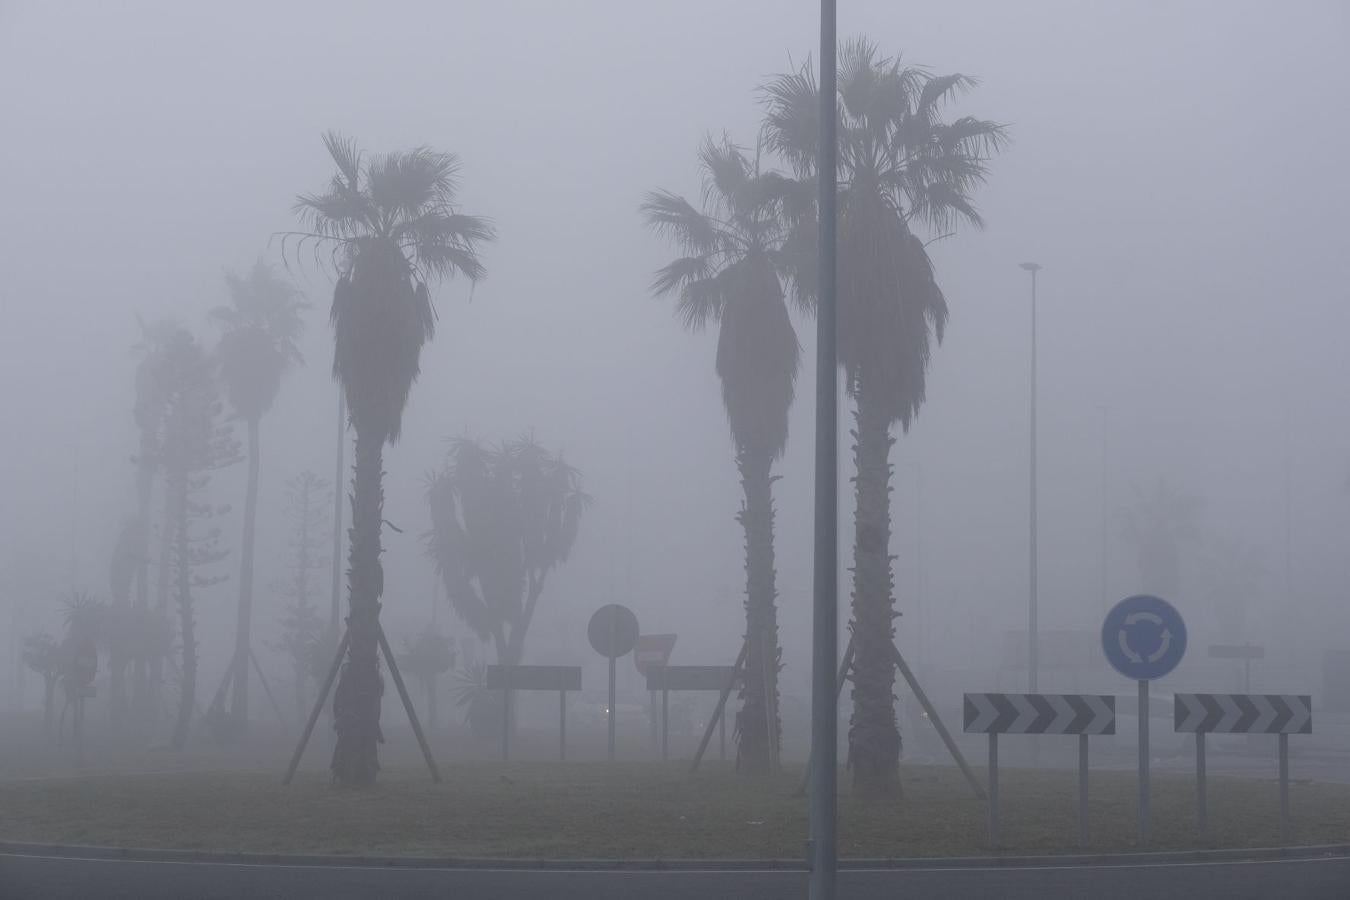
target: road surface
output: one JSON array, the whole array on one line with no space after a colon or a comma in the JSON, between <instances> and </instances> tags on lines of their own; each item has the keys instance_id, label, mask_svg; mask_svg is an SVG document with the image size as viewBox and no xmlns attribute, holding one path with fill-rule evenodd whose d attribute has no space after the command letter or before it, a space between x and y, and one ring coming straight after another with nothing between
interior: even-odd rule
<instances>
[{"instance_id":1,"label":"road surface","mask_svg":"<svg viewBox=\"0 0 1350 900\"><path fill-rule=\"evenodd\" d=\"M501 869L162 861L16 852L0 852L0 897L33 900L92 898L135 900L241 898L249 900L351 900L355 898L489 900L692 900L771 900L805 898L805 873L787 870L676 870L670 871ZM940 898L946 900L1044 900L1091 897L1095 900L1204 900L1211 897L1226 900L1344 900L1350 896L1350 858L1349 854L1322 858L1204 862L1160 862L1099 865L989 865L954 868L913 866L890 869L850 869L840 872L840 900L864 900Z\"/></svg>"}]
</instances>

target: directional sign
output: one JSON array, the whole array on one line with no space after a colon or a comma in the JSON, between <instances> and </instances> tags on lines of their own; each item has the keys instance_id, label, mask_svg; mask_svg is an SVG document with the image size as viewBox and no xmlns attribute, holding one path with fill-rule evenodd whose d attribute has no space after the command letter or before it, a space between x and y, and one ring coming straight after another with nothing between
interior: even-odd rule
<instances>
[{"instance_id":1,"label":"directional sign","mask_svg":"<svg viewBox=\"0 0 1350 900\"><path fill-rule=\"evenodd\" d=\"M1161 678L1173 670L1185 654L1187 637L1185 624L1177 610L1163 599L1149 595L1135 595L1119 602L1107 615L1102 630L1102 643L1105 656L1115 669L1128 678L1141 681Z\"/></svg>"},{"instance_id":2,"label":"directional sign","mask_svg":"<svg viewBox=\"0 0 1350 900\"><path fill-rule=\"evenodd\" d=\"M638 637L639 629L638 622L633 612L627 607L617 604L609 604L598 609L593 615L588 624L588 635L591 645L600 655L613 659L623 656L633 649Z\"/></svg>"},{"instance_id":3,"label":"directional sign","mask_svg":"<svg viewBox=\"0 0 1350 900\"><path fill-rule=\"evenodd\" d=\"M1209 645L1208 650L1208 657L1213 658L1243 659L1245 660L1260 659L1264 658L1264 646L1247 643L1240 645Z\"/></svg>"},{"instance_id":4,"label":"directional sign","mask_svg":"<svg viewBox=\"0 0 1350 900\"><path fill-rule=\"evenodd\" d=\"M721 691L729 684L741 682L739 674L735 666L694 666L649 666L646 672L646 686L649 691Z\"/></svg>"},{"instance_id":5,"label":"directional sign","mask_svg":"<svg viewBox=\"0 0 1350 900\"><path fill-rule=\"evenodd\" d=\"M1177 693L1175 697L1175 731L1183 732L1281 734L1300 733L1306 734L1312 731L1311 699L1308 695L1192 694Z\"/></svg>"},{"instance_id":6,"label":"directional sign","mask_svg":"<svg viewBox=\"0 0 1350 900\"><path fill-rule=\"evenodd\" d=\"M676 634L645 634L638 637L633 653L634 663L639 673L645 676L652 666L663 666L667 664L677 639Z\"/></svg>"},{"instance_id":7,"label":"directional sign","mask_svg":"<svg viewBox=\"0 0 1350 900\"><path fill-rule=\"evenodd\" d=\"M518 665L514 666L488 665L486 672L486 687L490 689L501 689L549 691L581 690L581 666L534 666Z\"/></svg>"},{"instance_id":8,"label":"directional sign","mask_svg":"<svg viewBox=\"0 0 1350 900\"><path fill-rule=\"evenodd\" d=\"M1115 697L1106 695L1013 694L997 693L966 693L964 697L964 730L968 733L1079 734L1115 734Z\"/></svg>"}]
</instances>

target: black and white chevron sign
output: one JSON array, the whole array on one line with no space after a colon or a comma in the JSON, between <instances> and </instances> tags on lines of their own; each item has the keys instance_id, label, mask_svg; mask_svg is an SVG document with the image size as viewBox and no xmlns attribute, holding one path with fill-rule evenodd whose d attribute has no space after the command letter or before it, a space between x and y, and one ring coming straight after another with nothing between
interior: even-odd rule
<instances>
[{"instance_id":1,"label":"black and white chevron sign","mask_svg":"<svg viewBox=\"0 0 1350 900\"><path fill-rule=\"evenodd\" d=\"M1115 734L1115 697L1107 695L1010 694L1000 693L966 693L964 697L964 731L968 733Z\"/></svg>"},{"instance_id":2,"label":"black and white chevron sign","mask_svg":"<svg viewBox=\"0 0 1350 900\"><path fill-rule=\"evenodd\" d=\"M1256 733L1312 733L1311 697L1307 695L1184 694L1175 694L1175 732Z\"/></svg>"}]
</instances>

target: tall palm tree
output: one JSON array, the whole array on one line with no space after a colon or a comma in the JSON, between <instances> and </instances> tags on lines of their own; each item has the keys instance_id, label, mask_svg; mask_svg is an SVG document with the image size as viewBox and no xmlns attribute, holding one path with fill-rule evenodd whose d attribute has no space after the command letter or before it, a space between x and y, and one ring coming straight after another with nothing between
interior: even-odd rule
<instances>
[{"instance_id":1,"label":"tall palm tree","mask_svg":"<svg viewBox=\"0 0 1350 900\"><path fill-rule=\"evenodd\" d=\"M330 314L335 336L334 374L345 395L350 423L356 432L349 559L348 655L341 671L333 708L337 739L332 762L333 778L342 785L372 784L378 771L379 715L383 685L378 661L383 570L380 562L382 513L382 455L384 444L396 441L411 387L419 373L421 348L433 336L435 320L428 283L460 273L475 282L486 274L477 252L480 244L494 238L494 228L484 219L459 213L455 207L459 161L454 155L421 148L364 158L352 142L330 131L323 141L338 170L323 193L300 195L294 208L309 230L294 235L302 246L330 247L338 275Z\"/></svg>"},{"instance_id":2,"label":"tall palm tree","mask_svg":"<svg viewBox=\"0 0 1350 900\"><path fill-rule=\"evenodd\" d=\"M658 271L651 288L657 296L677 295L677 314L688 329L698 331L714 320L719 327L716 363L744 496L738 516L745 538L747 672L741 691L742 705L736 723L738 771L766 772L777 757L780 733L777 711L776 675L779 661L774 545L773 464L784 452L801 351L785 300L784 281L791 280L800 255L792 252L793 223L810 209L810 187L776 173L761 171L758 155L752 160L725 137L721 141L705 140L699 154L704 180L702 210L677 194L659 190L648 195L641 208L650 227L673 240L684 254Z\"/></svg>"},{"instance_id":3,"label":"tall palm tree","mask_svg":"<svg viewBox=\"0 0 1350 900\"><path fill-rule=\"evenodd\" d=\"M898 790L900 742L894 707L894 586L891 551L891 428L898 423L905 432L924 401L932 340L942 340L948 310L918 228L945 237L962 224L980 227L981 220L969 197L987 176L987 161L1006 141L1001 125L965 116L945 123L941 113L948 102L977 83L960 74L938 76L880 55L872 43L859 38L843 46L839 66L837 294L839 357L855 407L855 534L851 628L855 654L851 676L854 708L849 730L849 758L855 790L870 795ZM819 123L816 80L809 65L773 80L764 88L766 141L803 177L814 177ZM804 245L815 246L813 232Z\"/></svg>"},{"instance_id":4,"label":"tall palm tree","mask_svg":"<svg viewBox=\"0 0 1350 900\"><path fill-rule=\"evenodd\" d=\"M241 731L247 724L254 553L260 461L259 434L260 419L271 407L279 391L282 376L289 366L301 362L301 356L296 343L303 329L300 312L308 307L297 290L260 259L246 277L226 272L230 304L212 309L209 316L224 329L217 351L225 392L237 416L244 420L247 432L248 469L240 559L240 576L235 653L231 669L232 689L231 717L235 731Z\"/></svg>"}]
</instances>

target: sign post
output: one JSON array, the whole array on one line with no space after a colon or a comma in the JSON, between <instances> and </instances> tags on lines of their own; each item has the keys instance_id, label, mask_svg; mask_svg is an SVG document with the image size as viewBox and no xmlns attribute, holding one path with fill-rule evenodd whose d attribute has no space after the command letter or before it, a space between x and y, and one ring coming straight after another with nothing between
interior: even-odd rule
<instances>
[{"instance_id":1,"label":"sign post","mask_svg":"<svg viewBox=\"0 0 1350 900\"><path fill-rule=\"evenodd\" d=\"M608 761L615 761L617 696L616 687L616 660L633 650L639 636L639 625L636 617L630 609L618 604L608 604L595 611L588 624L588 638L595 652L608 658Z\"/></svg>"},{"instance_id":2,"label":"sign post","mask_svg":"<svg viewBox=\"0 0 1350 900\"><path fill-rule=\"evenodd\" d=\"M998 738L999 733L1024 734L1062 734L1079 736L1079 833L1081 842L1086 843L1088 831L1088 735L1115 733L1115 698L1109 695L968 693L964 697L964 731L968 733L987 733L989 737L989 843L996 848L999 842Z\"/></svg>"},{"instance_id":3,"label":"sign post","mask_svg":"<svg viewBox=\"0 0 1350 900\"><path fill-rule=\"evenodd\" d=\"M1312 705L1310 695L1192 694L1176 694L1174 701L1174 727L1176 732L1194 732L1196 737L1197 787L1197 822L1201 838L1206 834L1207 818L1205 733L1275 734L1279 737L1280 820L1282 837L1287 841L1289 832L1288 775L1288 734L1293 733L1312 733Z\"/></svg>"},{"instance_id":4,"label":"sign post","mask_svg":"<svg viewBox=\"0 0 1350 900\"><path fill-rule=\"evenodd\" d=\"M1150 791L1149 694L1150 682L1169 674L1183 658L1188 635L1182 617L1172 605L1153 595L1135 595L1118 602L1108 613L1102 626L1102 647L1108 662L1125 677L1135 680L1138 686L1138 834L1141 845L1148 841Z\"/></svg>"},{"instance_id":5,"label":"sign post","mask_svg":"<svg viewBox=\"0 0 1350 900\"><path fill-rule=\"evenodd\" d=\"M645 669L647 689L654 694L659 693L661 697L661 757L664 762L669 759L668 729L669 695L671 691L722 691L729 685L734 685L744 676L738 666L680 666L650 665ZM709 723L710 728L713 721L722 722L724 715L724 705Z\"/></svg>"},{"instance_id":6,"label":"sign post","mask_svg":"<svg viewBox=\"0 0 1350 900\"><path fill-rule=\"evenodd\" d=\"M565 759L565 728L566 694L568 690L581 690L581 666L489 665L486 672L486 688L499 689L504 692L502 747L503 761L509 761L510 755L511 715L513 693L518 690L559 691L560 697L559 760Z\"/></svg>"}]
</instances>

